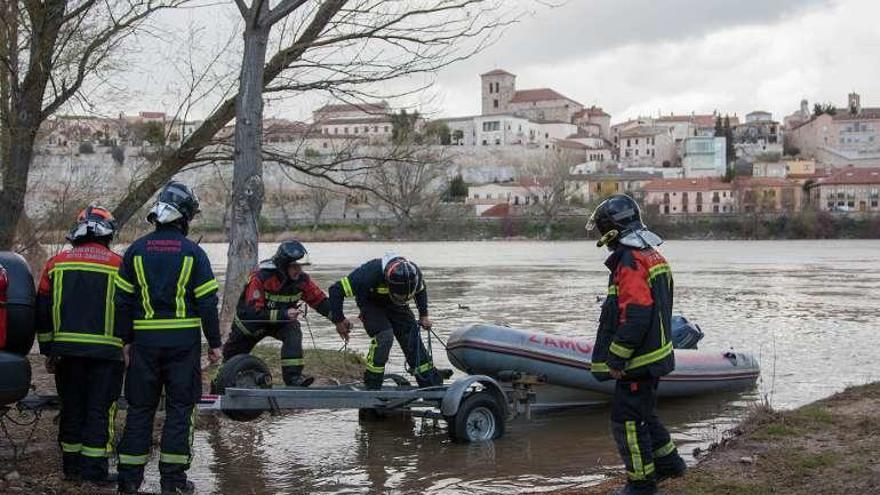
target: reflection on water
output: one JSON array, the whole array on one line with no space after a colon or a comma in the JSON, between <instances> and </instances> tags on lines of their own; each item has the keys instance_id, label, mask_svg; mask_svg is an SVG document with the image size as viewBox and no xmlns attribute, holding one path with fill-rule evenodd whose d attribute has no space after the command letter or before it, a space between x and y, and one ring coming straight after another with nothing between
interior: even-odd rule
<instances>
[{"instance_id":1,"label":"reflection on water","mask_svg":"<svg viewBox=\"0 0 880 495\"><path fill-rule=\"evenodd\" d=\"M880 315L880 243L873 241L795 242L723 242L679 241L663 246L676 278L676 309L701 325L706 334L700 348L750 350L761 358L763 368L758 390L751 393L662 402L660 412L685 454L717 437L762 396L778 407L793 407L833 393L847 385L879 379L867 342L875 340L874 323ZM590 484L619 463L609 432L607 409L542 413L530 421L512 421L504 438L489 445L460 445L449 442L443 422L415 419L359 424L356 411L303 411L242 424L223 418L202 418L196 441L196 458L191 473L202 493L500 493L538 491ZM491 321L563 335L592 335L599 312L596 297L604 292L608 274L602 265L605 253L588 242L546 243L535 242L465 243L408 243L395 246L376 243L312 243L313 276L325 287L369 256L380 256L388 247L413 258L426 272L433 319L442 338L461 325ZM339 348L331 325L314 316L309 322L318 347ZM224 267L225 245L206 246L218 272ZM351 347L366 351L368 341L362 330L354 329ZM402 355L395 347L389 371L403 372ZM437 361L448 364L438 343L433 342ZM275 245L263 245L260 253L268 258Z\"/></svg>"}]
</instances>

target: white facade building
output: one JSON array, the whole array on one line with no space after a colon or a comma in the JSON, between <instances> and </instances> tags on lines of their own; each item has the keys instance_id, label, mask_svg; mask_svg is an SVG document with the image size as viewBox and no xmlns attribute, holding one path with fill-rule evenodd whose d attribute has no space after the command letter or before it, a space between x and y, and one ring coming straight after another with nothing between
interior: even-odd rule
<instances>
[{"instance_id":1,"label":"white facade building","mask_svg":"<svg viewBox=\"0 0 880 495\"><path fill-rule=\"evenodd\" d=\"M683 176L687 178L714 177L723 177L727 171L726 141L725 137L691 137L683 139L681 147Z\"/></svg>"}]
</instances>

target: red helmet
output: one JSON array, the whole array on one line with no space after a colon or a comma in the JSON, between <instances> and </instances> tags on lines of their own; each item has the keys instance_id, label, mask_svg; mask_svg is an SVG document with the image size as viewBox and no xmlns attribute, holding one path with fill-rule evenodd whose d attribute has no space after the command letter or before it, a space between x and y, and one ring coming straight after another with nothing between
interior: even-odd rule
<instances>
[{"instance_id":1,"label":"red helmet","mask_svg":"<svg viewBox=\"0 0 880 495\"><path fill-rule=\"evenodd\" d=\"M117 227L115 219L107 208L93 204L91 204L81 211L78 216L76 225L70 230L66 237L70 242L82 241L89 237L97 239L104 239L111 240L115 234Z\"/></svg>"}]
</instances>

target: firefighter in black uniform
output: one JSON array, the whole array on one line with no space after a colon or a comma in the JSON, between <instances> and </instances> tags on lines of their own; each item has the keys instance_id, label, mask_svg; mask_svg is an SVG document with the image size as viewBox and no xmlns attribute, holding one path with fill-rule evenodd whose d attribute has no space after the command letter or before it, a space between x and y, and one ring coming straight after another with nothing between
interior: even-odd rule
<instances>
[{"instance_id":1,"label":"firefighter in black uniform","mask_svg":"<svg viewBox=\"0 0 880 495\"><path fill-rule=\"evenodd\" d=\"M381 389L384 372L394 337L404 352L408 364L420 387L441 385L443 381L421 339L419 326L430 330L431 324L428 314L427 292L421 271L413 262L395 254L388 254L382 258L368 261L329 288L331 319L337 326L337 330L345 339L351 326L343 311L343 301L345 297L354 297L360 311L360 317L367 333L371 338L364 375L365 389ZM414 299L419 315L418 323L408 304L409 299Z\"/></svg>"},{"instance_id":2,"label":"firefighter in black uniform","mask_svg":"<svg viewBox=\"0 0 880 495\"><path fill-rule=\"evenodd\" d=\"M163 389L165 393L165 419L160 448L159 468L162 493L193 493L194 487L185 476L192 458L192 445L197 412L196 405L201 393L201 331L206 336L210 350L209 358L212 363L219 363L221 345L217 308L218 285L205 252L187 237L189 223L199 210L198 199L188 187L178 182L171 182L163 188L146 218L155 225L155 231L134 241L125 252L116 283L117 324L121 330L128 364L125 391L128 407L125 429L119 447L119 492L136 493L143 479L144 468L149 459L154 415Z\"/></svg>"},{"instance_id":3,"label":"firefighter in black uniform","mask_svg":"<svg viewBox=\"0 0 880 495\"><path fill-rule=\"evenodd\" d=\"M298 318L301 314L300 301L304 302L323 316L329 318L330 306L326 295L301 267L311 265L306 248L297 240L289 240L281 243L271 260L262 261L251 273L238 302L230 336L223 346L223 356L224 362L236 355L249 353L260 340L269 335L282 341L281 354L281 364L284 383L289 386L310 386L314 377L303 376L303 365L302 332Z\"/></svg>"},{"instance_id":4,"label":"firefighter in black uniform","mask_svg":"<svg viewBox=\"0 0 880 495\"><path fill-rule=\"evenodd\" d=\"M606 246L612 253L605 262L610 271L608 295L603 305L595 345L592 355L591 372L600 380L616 379L611 416L613 436L627 471L628 481L625 487L612 493L620 495L655 494L658 480L682 475L686 468L668 432L656 415L656 393L660 377L673 371L675 365L671 334L671 314L673 303L673 280L669 265L656 248L663 240L647 229L641 220L638 204L627 195L614 195L602 202L594 211L587 225L587 230L597 230L600 237L597 246Z\"/></svg>"},{"instance_id":5,"label":"firefighter in black uniform","mask_svg":"<svg viewBox=\"0 0 880 495\"><path fill-rule=\"evenodd\" d=\"M114 328L115 309L113 299L115 277L122 258L108 248L116 230L115 222L109 211L102 207L91 205L80 213L76 224L66 237L73 247L54 256L45 265L40 279L37 298L37 326L40 351L47 356L47 369L55 374L56 386L61 402L59 433L65 479L75 481L80 479L95 483L112 483L113 479L108 474L108 458L114 447L115 416L123 379L122 340Z\"/></svg>"}]
</instances>

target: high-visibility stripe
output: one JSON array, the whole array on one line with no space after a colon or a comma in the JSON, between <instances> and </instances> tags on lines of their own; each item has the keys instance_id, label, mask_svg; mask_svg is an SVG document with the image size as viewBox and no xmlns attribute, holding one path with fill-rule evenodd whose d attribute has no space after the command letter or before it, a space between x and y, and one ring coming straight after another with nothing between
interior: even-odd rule
<instances>
[{"instance_id":1,"label":"high-visibility stripe","mask_svg":"<svg viewBox=\"0 0 880 495\"><path fill-rule=\"evenodd\" d=\"M160 455L160 462L170 464L189 464L189 455L165 453L163 451Z\"/></svg>"},{"instance_id":2,"label":"high-visibility stripe","mask_svg":"<svg viewBox=\"0 0 880 495\"><path fill-rule=\"evenodd\" d=\"M665 345L666 345L666 340L665 327L663 321L663 315L662 311L658 311L660 334L661 347Z\"/></svg>"},{"instance_id":3,"label":"high-visibility stripe","mask_svg":"<svg viewBox=\"0 0 880 495\"><path fill-rule=\"evenodd\" d=\"M666 456L670 454L676 450L676 446L671 439L668 443L657 449L653 451L653 456L655 459Z\"/></svg>"},{"instance_id":4,"label":"high-visibility stripe","mask_svg":"<svg viewBox=\"0 0 880 495\"><path fill-rule=\"evenodd\" d=\"M97 263L85 262L60 262L55 264L50 272L65 271L71 270L78 271L86 271L103 273L113 275L117 274L117 267Z\"/></svg>"},{"instance_id":5,"label":"high-visibility stripe","mask_svg":"<svg viewBox=\"0 0 880 495\"><path fill-rule=\"evenodd\" d=\"M133 455L119 453L119 464L136 465L143 465L147 463L149 459L149 454L137 455Z\"/></svg>"},{"instance_id":6,"label":"high-visibility stripe","mask_svg":"<svg viewBox=\"0 0 880 495\"><path fill-rule=\"evenodd\" d=\"M53 334L50 332L42 332L37 334L37 339L39 343L44 343L51 342L53 339Z\"/></svg>"},{"instance_id":7,"label":"high-visibility stripe","mask_svg":"<svg viewBox=\"0 0 880 495\"><path fill-rule=\"evenodd\" d=\"M370 346L365 360L365 366L368 371L375 373L384 373L385 366L377 366L374 361L375 357L375 351L379 342L373 337L370 342Z\"/></svg>"},{"instance_id":8,"label":"high-visibility stripe","mask_svg":"<svg viewBox=\"0 0 880 495\"><path fill-rule=\"evenodd\" d=\"M71 343L109 345L115 347L122 348L123 344L122 340L116 337L99 334L95 334L68 332L59 332L54 335L52 342Z\"/></svg>"},{"instance_id":9,"label":"high-visibility stripe","mask_svg":"<svg viewBox=\"0 0 880 495\"><path fill-rule=\"evenodd\" d=\"M175 301L176 303L176 310L175 314L177 318L182 318L186 317L186 304L185 300L186 290L190 278L193 262L193 257L189 256L185 256L182 263L180 273L177 282L177 289Z\"/></svg>"},{"instance_id":10,"label":"high-visibility stripe","mask_svg":"<svg viewBox=\"0 0 880 495\"><path fill-rule=\"evenodd\" d=\"M127 281L122 276L117 273L114 279L115 286L120 289L126 292L133 294L135 293L135 289L134 285Z\"/></svg>"},{"instance_id":11,"label":"high-visibility stripe","mask_svg":"<svg viewBox=\"0 0 880 495\"><path fill-rule=\"evenodd\" d=\"M52 281L53 283L53 311L52 315L53 321L53 331L57 333L60 329L61 318L60 318L62 299L62 291L64 271L59 271L54 276Z\"/></svg>"},{"instance_id":12,"label":"high-visibility stripe","mask_svg":"<svg viewBox=\"0 0 880 495\"><path fill-rule=\"evenodd\" d=\"M288 358L284 359L281 359L281 366L303 366L304 364L304 358Z\"/></svg>"},{"instance_id":13,"label":"high-visibility stripe","mask_svg":"<svg viewBox=\"0 0 880 495\"><path fill-rule=\"evenodd\" d=\"M103 447L99 448L84 446L82 446L80 453L85 456L90 457L98 458L107 457L109 453L108 453L107 449Z\"/></svg>"},{"instance_id":14,"label":"high-visibility stripe","mask_svg":"<svg viewBox=\"0 0 880 495\"><path fill-rule=\"evenodd\" d=\"M74 444L70 443L60 442L61 444L62 451L66 453L79 453L82 449L82 443L76 443Z\"/></svg>"},{"instance_id":15,"label":"high-visibility stripe","mask_svg":"<svg viewBox=\"0 0 880 495\"><path fill-rule=\"evenodd\" d=\"M275 309L269 311L269 317L270 321L274 322L279 320L279 310Z\"/></svg>"},{"instance_id":16,"label":"high-visibility stripe","mask_svg":"<svg viewBox=\"0 0 880 495\"><path fill-rule=\"evenodd\" d=\"M340 281L344 291L344 295L347 297L351 297L353 296L353 292L351 284L349 278L346 276L341 279L341 281Z\"/></svg>"},{"instance_id":17,"label":"high-visibility stripe","mask_svg":"<svg viewBox=\"0 0 880 495\"><path fill-rule=\"evenodd\" d=\"M146 319L153 319L154 313L150 300L149 287L147 283L143 266L143 260L142 256L134 256L134 263L137 280L140 286L143 309Z\"/></svg>"},{"instance_id":18,"label":"high-visibility stripe","mask_svg":"<svg viewBox=\"0 0 880 495\"><path fill-rule=\"evenodd\" d=\"M650 475L654 473L655 470L654 463L650 463L646 466L645 466L643 474L638 474L631 471L626 471L629 478L635 481L647 479Z\"/></svg>"},{"instance_id":19,"label":"high-visibility stripe","mask_svg":"<svg viewBox=\"0 0 880 495\"><path fill-rule=\"evenodd\" d=\"M115 444L114 440L115 434L115 422L118 406L117 401L113 401L110 406L108 412L108 438L106 446L106 449L108 453L112 452Z\"/></svg>"},{"instance_id":20,"label":"high-visibility stripe","mask_svg":"<svg viewBox=\"0 0 880 495\"><path fill-rule=\"evenodd\" d=\"M244 335L248 336L253 337L252 333L239 318L238 315L234 316L233 323Z\"/></svg>"},{"instance_id":21,"label":"high-visibility stripe","mask_svg":"<svg viewBox=\"0 0 880 495\"><path fill-rule=\"evenodd\" d=\"M383 366L376 366L369 363L368 362L365 366L368 371L374 373L380 373L384 374L385 367Z\"/></svg>"},{"instance_id":22,"label":"high-visibility stripe","mask_svg":"<svg viewBox=\"0 0 880 495\"><path fill-rule=\"evenodd\" d=\"M592 362L591 364L591 368L590 368L592 372L605 372L605 373L609 372L609 368L606 362Z\"/></svg>"},{"instance_id":23,"label":"high-visibility stripe","mask_svg":"<svg viewBox=\"0 0 880 495\"><path fill-rule=\"evenodd\" d=\"M424 363L416 368L416 372L420 374L422 374L433 369L433 364L429 362L428 363Z\"/></svg>"},{"instance_id":24,"label":"high-visibility stripe","mask_svg":"<svg viewBox=\"0 0 880 495\"><path fill-rule=\"evenodd\" d=\"M671 342L670 342L658 349L649 353L632 358L627 365L626 370L630 370L636 368L647 365L665 358L673 352L673 347Z\"/></svg>"},{"instance_id":25,"label":"high-visibility stripe","mask_svg":"<svg viewBox=\"0 0 880 495\"><path fill-rule=\"evenodd\" d=\"M612 342L609 349L610 352L624 359L628 359L633 355L634 350L626 347L616 342Z\"/></svg>"},{"instance_id":26,"label":"high-visibility stripe","mask_svg":"<svg viewBox=\"0 0 880 495\"><path fill-rule=\"evenodd\" d=\"M176 318L174 319L160 319L134 320L133 325L135 330L155 330L176 329L201 328L201 318Z\"/></svg>"},{"instance_id":27,"label":"high-visibility stripe","mask_svg":"<svg viewBox=\"0 0 880 495\"><path fill-rule=\"evenodd\" d=\"M389 288L386 286L380 286L376 288L376 292L379 294L389 294L390 292Z\"/></svg>"},{"instance_id":28,"label":"high-visibility stripe","mask_svg":"<svg viewBox=\"0 0 880 495\"><path fill-rule=\"evenodd\" d=\"M619 286L615 284L613 284L608 286L608 290L607 295L610 296L617 296L618 294Z\"/></svg>"},{"instance_id":29,"label":"high-visibility stripe","mask_svg":"<svg viewBox=\"0 0 880 495\"><path fill-rule=\"evenodd\" d=\"M265 294L266 299L270 301L276 302L287 303L297 302L301 297L301 292L297 292L296 294L288 295L268 294L270 293Z\"/></svg>"},{"instance_id":30,"label":"high-visibility stripe","mask_svg":"<svg viewBox=\"0 0 880 495\"><path fill-rule=\"evenodd\" d=\"M114 332L115 308L115 304L114 300L115 296L115 283L116 275L114 273L108 275L106 292L104 321L105 325L104 332L105 336L111 336Z\"/></svg>"},{"instance_id":31,"label":"high-visibility stripe","mask_svg":"<svg viewBox=\"0 0 880 495\"><path fill-rule=\"evenodd\" d=\"M194 295L196 298L200 298L214 291L219 290L219 284L216 279L212 279L200 285L194 289Z\"/></svg>"},{"instance_id":32,"label":"high-visibility stripe","mask_svg":"<svg viewBox=\"0 0 880 495\"><path fill-rule=\"evenodd\" d=\"M663 263L657 265L653 267L648 270L648 279L649 285L652 284L654 279L662 274L671 274L671 270L668 264Z\"/></svg>"},{"instance_id":33,"label":"high-visibility stripe","mask_svg":"<svg viewBox=\"0 0 880 495\"><path fill-rule=\"evenodd\" d=\"M631 457L631 463L633 470L630 474L633 475L632 479L638 480L645 479L645 473L638 440L635 421L626 421L625 425L627 444Z\"/></svg>"}]
</instances>

